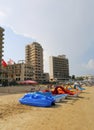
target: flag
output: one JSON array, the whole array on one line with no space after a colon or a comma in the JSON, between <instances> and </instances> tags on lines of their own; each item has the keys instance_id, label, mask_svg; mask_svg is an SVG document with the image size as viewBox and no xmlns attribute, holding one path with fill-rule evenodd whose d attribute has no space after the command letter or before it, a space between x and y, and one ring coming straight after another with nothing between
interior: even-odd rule
<instances>
[{"instance_id":1,"label":"flag","mask_svg":"<svg viewBox=\"0 0 94 130\"><path fill-rule=\"evenodd\" d=\"M13 65L14 63L15 62L11 59L9 59L8 63L7 61L8 65Z\"/></svg>"},{"instance_id":2,"label":"flag","mask_svg":"<svg viewBox=\"0 0 94 130\"><path fill-rule=\"evenodd\" d=\"M4 60L3 58L1 62L1 63L4 68L5 66L6 68L7 64Z\"/></svg>"}]
</instances>

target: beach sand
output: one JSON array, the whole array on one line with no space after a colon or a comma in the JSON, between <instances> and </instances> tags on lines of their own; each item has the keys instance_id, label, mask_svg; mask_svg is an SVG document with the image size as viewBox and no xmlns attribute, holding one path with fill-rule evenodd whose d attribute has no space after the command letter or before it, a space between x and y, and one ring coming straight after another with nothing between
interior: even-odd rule
<instances>
[{"instance_id":1,"label":"beach sand","mask_svg":"<svg viewBox=\"0 0 94 130\"><path fill-rule=\"evenodd\" d=\"M62 102L58 103L56 103L56 105L49 108L45 108L39 107L29 106L23 105L18 102L18 99L24 95L24 93L19 94L1 95L0 98L0 130L94 130L94 87L86 87L86 90L83 91L79 96L80 97L70 97Z\"/></svg>"}]
</instances>

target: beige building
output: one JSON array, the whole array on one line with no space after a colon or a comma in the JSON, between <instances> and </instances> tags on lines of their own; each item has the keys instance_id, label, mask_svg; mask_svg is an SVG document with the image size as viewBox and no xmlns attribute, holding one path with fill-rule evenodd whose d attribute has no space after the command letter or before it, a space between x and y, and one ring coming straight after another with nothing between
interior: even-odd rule
<instances>
[{"instance_id":1,"label":"beige building","mask_svg":"<svg viewBox=\"0 0 94 130\"><path fill-rule=\"evenodd\" d=\"M29 79L29 80L33 80L33 69L31 65L23 63L16 63L18 64L14 63L16 64L9 65L6 67L7 71L6 70L7 74L6 77L8 80L8 82L10 82L14 80L17 81L23 81Z\"/></svg>"},{"instance_id":2,"label":"beige building","mask_svg":"<svg viewBox=\"0 0 94 130\"><path fill-rule=\"evenodd\" d=\"M65 55L61 55L57 56L51 56L49 57L50 67L50 80L55 81L59 81L68 80L69 78L69 64L68 60Z\"/></svg>"},{"instance_id":3,"label":"beige building","mask_svg":"<svg viewBox=\"0 0 94 130\"><path fill-rule=\"evenodd\" d=\"M14 79L17 81L23 81L27 79L33 79L33 70L31 66L27 64L23 63L19 63L17 64L9 65L8 68L8 78L11 79L13 78Z\"/></svg>"},{"instance_id":4,"label":"beige building","mask_svg":"<svg viewBox=\"0 0 94 130\"><path fill-rule=\"evenodd\" d=\"M32 66L30 64L26 64L23 62L24 63L19 63L15 64L17 63L7 65L6 67L2 67L3 69L2 77L3 77L2 81L3 87L5 85L6 86L10 84L10 83L22 81L27 80L34 80L33 74L34 75Z\"/></svg>"},{"instance_id":5,"label":"beige building","mask_svg":"<svg viewBox=\"0 0 94 130\"><path fill-rule=\"evenodd\" d=\"M38 43L37 42L33 42L33 43L26 46L25 51L25 57L26 63L30 63L33 67L34 73L34 80L38 81L42 81L43 71L43 50L42 46Z\"/></svg>"},{"instance_id":6,"label":"beige building","mask_svg":"<svg viewBox=\"0 0 94 130\"><path fill-rule=\"evenodd\" d=\"M1 26L0 29L0 83L2 79L2 67L1 63L3 55L3 51L4 45L3 47L4 41L3 43L4 37L3 38L4 34L4 30Z\"/></svg>"}]
</instances>

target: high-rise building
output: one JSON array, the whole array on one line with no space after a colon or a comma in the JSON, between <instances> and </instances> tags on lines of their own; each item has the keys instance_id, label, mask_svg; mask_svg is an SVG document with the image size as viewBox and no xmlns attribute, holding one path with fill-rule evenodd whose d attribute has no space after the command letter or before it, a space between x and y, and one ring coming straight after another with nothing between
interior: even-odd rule
<instances>
[{"instance_id":1,"label":"high-rise building","mask_svg":"<svg viewBox=\"0 0 94 130\"><path fill-rule=\"evenodd\" d=\"M57 56L51 56L49 57L50 63L50 80L55 81L59 81L68 80L69 78L69 64L68 60L65 55L61 55Z\"/></svg>"},{"instance_id":2,"label":"high-rise building","mask_svg":"<svg viewBox=\"0 0 94 130\"><path fill-rule=\"evenodd\" d=\"M4 41L3 43L4 37L3 38L4 34L4 32L3 34L4 30L1 26L0 28L0 80L1 82L2 74L2 64L1 63L3 55L3 51L4 45L3 47Z\"/></svg>"},{"instance_id":3,"label":"high-rise building","mask_svg":"<svg viewBox=\"0 0 94 130\"><path fill-rule=\"evenodd\" d=\"M38 43L37 42L33 42L33 43L26 46L25 49L25 57L26 63L31 64L33 66L34 74L34 80L39 81L43 80L42 79L43 71L43 50L42 46Z\"/></svg>"}]
</instances>

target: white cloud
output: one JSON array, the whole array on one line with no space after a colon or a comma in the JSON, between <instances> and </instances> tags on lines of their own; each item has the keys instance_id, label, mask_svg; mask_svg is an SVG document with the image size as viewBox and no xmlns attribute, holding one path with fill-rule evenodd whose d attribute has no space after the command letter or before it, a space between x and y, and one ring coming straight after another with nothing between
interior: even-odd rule
<instances>
[{"instance_id":1,"label":"white cloud","mask_svg":"<svg viewBox=\"0 0 94 130\"><path fill-rule=\"evenodd\" d=\"M0 11L0 17L5 17L7 15L2 11Z\"/></svg>"},{"instance_id":2,"label":"white cloud","mask_svg":"<svg viewBox=\"0 0 94 130\"><path fill-rule=\"evenodd\" d=\"M0 7L0 24L5 25L8 25L8 21L7 24L6 23L6 22L10 16L11 11L10 8L4 7L5 8L1 7L3 8ZM0 4L0 6L1 6L1 5Z\"/></svg>"},{"instance_id":3,"label":"white cloud","mask_svg":"<svg viewBox=\"0 0 94 130\"><path fill-rule=\"evenodd\" d=\"M59 0L61 1L53 0L18 0L14 1L12 0L6 1L8 0L2 0L2 3L0 3L0 10L2 10L0 14L0 22L1 22L12 27L13 30L15 30L16 34L21 34L25 36L32 37L43 46L45 57L44 55L45 63L45 68L48 68L48 60L50 55L54 55L56 56L60 54L65 54L69 58L69 62L71 67L71 73L75 74L79 73L81 68L76 65L81 65L82 61L85 63L91 56L92 59L93 56L86 55L87 51L94 42L94 14L93 16L94 8L94 0L70 0L72 1L66 0ZM89 62L83 66L85 70L93 69L93 60L89 60ZM82 70L81 73L83 72Z\"/></svg>"},{"instance_id":4,"label":"white cloud","mask_svg":"<svg viewBox=\"0 0 94 130\"><path fill-rule=\"evenodd\" d=\"M87 64L85 64L82 66L89 70L94 70L94 59L90 59Z\"/></svg>"}]
</instances>

